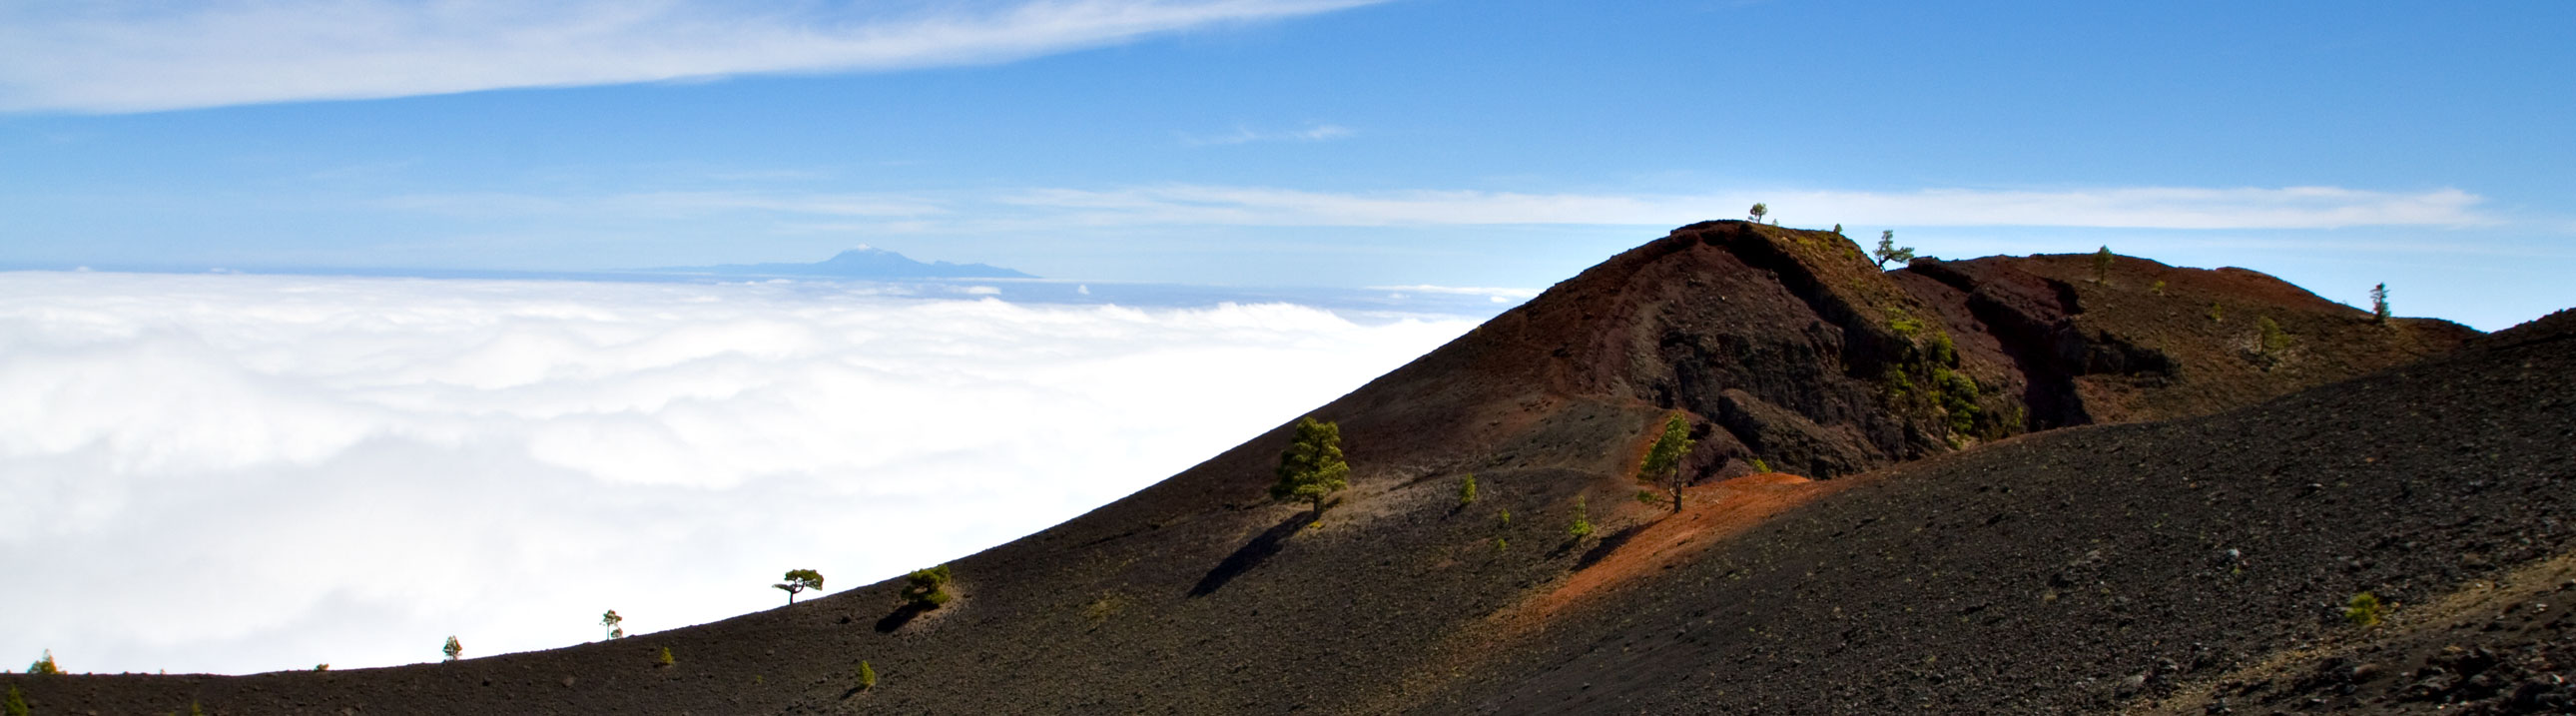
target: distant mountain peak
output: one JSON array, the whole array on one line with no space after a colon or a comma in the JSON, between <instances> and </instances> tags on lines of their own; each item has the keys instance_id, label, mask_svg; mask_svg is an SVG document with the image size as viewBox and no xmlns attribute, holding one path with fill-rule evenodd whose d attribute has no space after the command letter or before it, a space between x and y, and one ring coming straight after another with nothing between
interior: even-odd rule
<instances>
[{"instance_id":1,"label":"distant mountain peak","mask_svg":"<svg viewBox=\"0 0 2576 716\"><path fill-rule=\"evenodd\" d=\"M788 263L728 264L712 266L659 268L653 271L680 273L701 273L734 276L792 276L861 279L1036 278L1036 276L1012 269L979 263L958 264L946 261L921 262L890 250L860 244L819 262L809 263Z\"/></svg>"}]
</instances>

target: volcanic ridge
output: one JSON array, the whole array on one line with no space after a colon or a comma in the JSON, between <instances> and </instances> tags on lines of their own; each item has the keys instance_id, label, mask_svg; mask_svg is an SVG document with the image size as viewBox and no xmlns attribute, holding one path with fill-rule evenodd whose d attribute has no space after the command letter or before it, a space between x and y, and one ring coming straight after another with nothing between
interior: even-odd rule
<instances>
[{"instance_id":1,"label":"volcanic ridge","mask_svg":"<svg viewBox=\"0 0 2576 716\"><path fill-rule=\"evenodd\" d=\"M2252 270L2176 268L2141 258L2065 255L1917 261L1885 272L1841 234L1724 221L1695 224L1621 254L1309 415L1338 424L1352 475L1321 516L1267 494L1294 425L1283 425L1136 494L1015 542L952 562L957 598L938 609L905 608L897 579L720 622L559 649L393 668L249 675L8 675L39 713L381 714L1248 713L1976 713L2575 712L2576 470L2564 459L2576 434L2576 312L2487 335L2439 319L2381 319ZM1683 509L1639 500L1636 474L1657 431L1677 414L1698 443L1681 465ZM880 680L862 689L853 672L864 659Z\"/></svg>"}]
</instances>

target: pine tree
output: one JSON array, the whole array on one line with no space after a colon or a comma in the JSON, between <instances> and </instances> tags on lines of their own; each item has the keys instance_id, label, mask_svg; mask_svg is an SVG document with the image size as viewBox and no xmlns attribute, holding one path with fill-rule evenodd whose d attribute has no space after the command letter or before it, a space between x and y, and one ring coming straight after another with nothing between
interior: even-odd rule
<instances>
[{"instance_id":1,"label":"pine tree","mask_svg":"<svg viewBox=\"0 0 2576 716\"><path fill-rule=\"evenodd\" d=\"M859 689L863 691L872 690L877 682L877 675L868 661L863 660L857 668L856 673Z\"/></svg>"},{"instance_id":2,"label":"pine tree","mask_svg":"<svg viewBox=\"0 0 2576 716\"><path fill-rule=\"evenodd\" d=\"M1477 498L1477 484L1474 476L1471 472L1463 477L1459 497L1459 504L1463 506L1474 503Z\"/></svg>"},{"instance_id":3,"label":"pine tree","mask_svg":"<svg viewBox=\"0 0 2576 716\"><path fill-rule=\"evenodd\" d=\"M1345 461L1337 423L1318 421L1311 417L1301 419L1290 447L1283 452L1277 472L1278 479L1269 492L1275 501L1303 500L1310 503L1317 521L1321 518L1327 497L1333 492L1347 488L1350 469Z\"/></svg>"},{"instance_id":4,"label":"pine tree","mask_svg":"<svg viewBox=\"0 0 2576 716\"><path fill-rule=\"evenodd\" d=\"M460 641L454 636L449 636L442 649L446 661L452 662L457 660L461 657L462 649Z\"/></svg>"},{"instance_id":5,"label":"pine tree","mask_svg":"<svg viewBox=\"0 0 2576 716\"><path fill-rule=\"evenodd\" d=\"M2114 261L2114 254L2105 245L2099 248L2093 257L2094 281L2098 285L2107 285L2107 278Z\"/></svg>"},{"instance_id":6,"label":"pine tree","mask_svg":"<svg viewBox=\"0 0 2576 716\"><path fill-rule=\"evenodd\" d=\"M608 629L606 638L611 640L623 637L622 623L623 619L614 609L605 612L600 624Z\"/></svg>"},{"instance_id":7,"label":"pine tree","mask_svg":"<svg viewBox=\"0 0 2576 716\"><path fill-rule=\"evenodd\" d=\"M772 586L788 593L788 604L793 605L796 594L807 589L820 590L824 583L824 578L819 572L809 569L794 569L784 573L783 582Z\"/></svg>"},{"instance_id":8,"label":"pine tree","mask_svg":"<svg viewBox=\"0 0 2576 716\"><path fill-rule=\"evenodd\" d=\"M1638 479L1649 483L1662 482L1669 484L1672 510L1677 514L1683 507L1682 492L1683 483L1679 468L1695 442L1689 435L1689 424L1681 412L1674 412L1665 422L1662 433L1653 445L1639 470Z\"/></svg>"},{"instance_id":9,"label":"pine tree","mask_svg":"<svg viewBox=\"0 0 2576 716\"><path fill-rule=\"evenodd\" d=\"M1871 255L1883 269L1890 260L1902 266L1916 257L1913 247L1895 247L1892 230L1884 230L1876 248Z\"/></svg>"},{"instance_id":10,"label":"pine tree","mask_svg":"<svg viewBox=\"0 0 2576 716\"><path fill-rule=\"evenodd\" d=\"M1755 223L1760 223L1769 212L1769 210L1766 204L1757 202L1749 209L1749 213L1752 219Z\"/></svg>"},{"instance_id":11,"label":"pine tree","mask_svg":"<svg viewBox=\"0 0 2576 716\"><path fill-rule=\"evenodd\" d=\"M2375 322L2381 325L2386 325L2392 317L2387 299L2388 293L2385 282L2376 285L2370 294L2374 307Z\"/></svg>"}]
</instances>

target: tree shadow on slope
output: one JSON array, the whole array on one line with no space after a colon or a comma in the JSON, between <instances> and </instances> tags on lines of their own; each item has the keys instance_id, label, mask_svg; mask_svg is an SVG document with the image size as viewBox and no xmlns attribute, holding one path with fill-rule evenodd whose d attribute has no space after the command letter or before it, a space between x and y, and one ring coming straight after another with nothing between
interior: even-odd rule
<instances>
[{"instance_id":1,"label":"tree shadow on slope","mask_svg":"<svg viewBox=\"0 0 2576 716\"><path fill-rule=\"evenodd\" d=\"M1313 513L1301 511L1259 535L1222 561L1199 581L1187 595L1193 598L1210 595L1241 574L1252 569L1281 551L1287 538L1317 518Z\"/></svg>"},{"instance_id":2,"label":"tree shadow on slope","mask_svg":"<svg viewBox=\"0 0 2576 716\"><path fill-rule=\"evenodd\" d=\"M908 601L902 606L874 624L875 631L882 633L891 633L898 630L922 614L935 607L928 606L921 603Z\"/></svg>"},{"instance_id":3,"label":"tree shadow on slope","mask_svg":"<svg viewBox=\"0 0 2576 716\"><path fill-rule=\"evenodd\" d=\"M1585 551L1577 560L1570 571L1579 572L1601 561L1633 538L1653 523L1647 522L1630 525L1600 540L1591 548ZM1561 545L1556 556L1560 556L1569 551L1577 544L1578 540L1568 540L1565 544Z\"/></svg>"}]
</instances>

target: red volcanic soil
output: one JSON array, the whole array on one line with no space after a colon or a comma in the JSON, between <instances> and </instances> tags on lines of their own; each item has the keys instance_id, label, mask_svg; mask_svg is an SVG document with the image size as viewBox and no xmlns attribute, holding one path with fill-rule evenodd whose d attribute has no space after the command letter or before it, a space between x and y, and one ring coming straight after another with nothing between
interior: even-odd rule
<instances>
[{"instance_id":1,"label":"red volcanic soil","mask_svg":"<svg viewBox=\"0 0 2576 716\"><path fill-rule=\"evenodd\" d=\"M1641 521L1612 534L1593 548L1600 556L1587 558L1558 586L1496 617L1520 630L1543 628L1543 623L1569 606L1592 599L1616 584L1637 580L1693 558L1706 547L1749 530L1782 511L1854 485L1856 480L1821 482L1782 473L1759 473L1692 487L1684 490L1684 511L1672 514L1666 507L1629 503L1617 510L1627 519Z\"/></svg>"},{"instance_id":2,"label":"red volcanic soil","mask_svg":"<svg viewBox=\"0 0 2576 716\"><path fill-rule=\"evenodd\" d=\"M1265 495L1294 419L1167 480L1066 523L952 563L961 598L930 613L903 608L893 580L711 624L568 648L397 668L245 676L0 676L41 713L321 714L482 713L1815 713L2104 711L2165 699L2334 632L2342 602L2362 589L2424 605L2476 578L2576 548L2576 478L2564 457L2576 431L2576 318L2557 317L2489 337L2444 321L2373 318L2253 271L2185 269L2123 257L2097 282L2088 256L1993 257L1881 270L1835 233L1716 221L1688 226L1615 257L1312 414L1340 424L1352 482L1322 519ZM1699 444L1682 466L1690 509L1673 516L1632 501L1638 454L1669 414L1684 416ZM1587 500L1606 535L1566 540L1576 501ZM2264 348L2256 326L2268 317L2290 340ZM880 680L857 690L853 669L866 659ZM1475 475L1480 497L1462 505L1457 485ZM2526 658L2516 679L2559 673Z\"/></svg>"}]
</instances>

